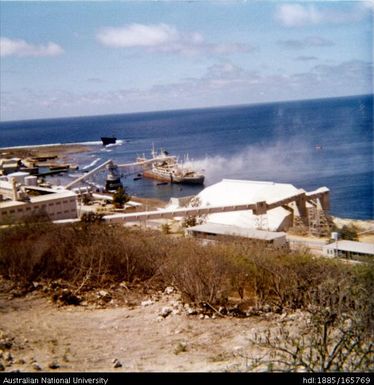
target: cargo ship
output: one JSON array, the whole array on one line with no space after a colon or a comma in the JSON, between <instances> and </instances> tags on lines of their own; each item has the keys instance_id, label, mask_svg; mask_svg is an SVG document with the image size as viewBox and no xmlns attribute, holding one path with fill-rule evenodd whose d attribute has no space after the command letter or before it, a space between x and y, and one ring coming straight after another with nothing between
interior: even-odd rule
<instances>
[{"instance_id":1,"label":"cargo ship","mask_svg":"<svg viewBox=\"0 0 374 385\"><path fill-rule=\"evenodd\" d=\"M199 172L191 169L182 164L180 164L175 156L170 156L168 152L161 150L159 154L152 150L152 158L148 159L145 157L138 157L136 162L147 162L142 176L164 182L184 184L203 184L204 182L205 176Z\"/></svg>"}]
</instances>

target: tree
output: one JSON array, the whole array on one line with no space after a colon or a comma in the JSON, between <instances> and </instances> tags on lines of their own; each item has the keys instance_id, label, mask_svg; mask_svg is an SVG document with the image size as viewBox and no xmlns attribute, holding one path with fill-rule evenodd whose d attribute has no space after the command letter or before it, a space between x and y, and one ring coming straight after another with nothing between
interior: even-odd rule
<instances>
[{"instance_id":1,"label":"tree","mask_svg":"<svg viewBox=\"0 0 374 385\"><path fill-rule=\"evenodd\" d=\"M113 203L116 209L117 208L123 208L124 204L128 202L130 200L130 196L126 193L123 187L119 187L113 196Z\"/></svg>"},{"instance_id":2,"label":"tree","mask_svg":"<svg viewBox=\"0 0 374 385\"><path fill-rule=\"evenodd\" d=\"M353 225L345 225L341 228L340 232L341 238L345 240L347 240L358 241L358 237L357 228Z\"/></svg>"}]
</instances>

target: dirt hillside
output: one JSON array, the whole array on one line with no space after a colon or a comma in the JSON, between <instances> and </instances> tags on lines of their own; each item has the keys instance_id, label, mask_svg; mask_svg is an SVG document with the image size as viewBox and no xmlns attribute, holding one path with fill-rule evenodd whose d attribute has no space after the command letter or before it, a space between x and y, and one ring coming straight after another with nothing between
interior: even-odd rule
<instances>
[{"instance_id":1,"label":"dirt hillside","mask_svg":"<svg viewBox=\"0 0 374 385\"><path fill-rule=\"evenodd\" d=\"M184 306L175 292L144 298L136 303L117 305L111 302L104 310L91 305L81 306L58 306L37 292L33 292L24 297L10 298L8 294L0 293L0 314L2 359L4 371L53 371L89 371L166 372L186 372L233 371L245 369L244 352L257 353L250 346L249 338L255 333L278 324L280 319L285 320L285 315L278 315L270 313L244 318L206 316L194 314L194 309Z\"/></svg>"}]
</instances>

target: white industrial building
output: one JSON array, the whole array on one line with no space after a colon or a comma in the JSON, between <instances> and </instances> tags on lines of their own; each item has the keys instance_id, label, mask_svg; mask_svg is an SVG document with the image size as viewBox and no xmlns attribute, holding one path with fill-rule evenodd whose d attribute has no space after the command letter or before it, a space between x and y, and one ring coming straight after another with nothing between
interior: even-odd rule
<instances>
[{"instance_id":1,"label":"white industrial building","mask_svg":"<svg viewBox=\"0 0 374 385\"><path fill-rule=\"evenodd\" d=\"M198 225L187 229L187 233L197 238L202 238L214 240L218 238L233 237L244 238L257 241L277 248L281 248L286 247L287 243L286 237L286 233L282 232L274 232L252 229L237 226L212 223L205 223L207 224Z\"/></svg>"},{"instance_id":2,"label":"white industrial building","mask_svg":"<svg viewBox=\"0 0 374 385\"><path fill-rule=\"evenodd\" d=\"M361 257L374 257L374 244L369 243L352 241L346 240L340 240L326 245L322 247L323 255L330 257L340 257L350 259L358 259Z\"/></svg>"},{"instance_id":3,"label":"white industrial building","mask_svg":"<svg viewBox=\"0 0 374 385\"><path fill-rule=\"evenodd\" d=\"M64 190L66 191L52 191L48 194L36 196L31 196L28 201L23 201L9 200L0 202L0 223L4 224L13 222L28 216L30 216L41 213L47 214L51 220L57 220L73 218L77 218L77 196L72 192Z\"/></svg>"},{"instance_id":4,"label":"white industrial building","mask_svg":"<svg viewBox=\"0 0 374 385\"><path fill-rule=\"evenodd\" d=\"M52 220L57 220L77 218L77 195L73 192L64 189L56 190L37 186L37 176L30 176L28 173L18 172L9 175L0 177L0 224L5 224L12 223L21 219L42 213L47 215Z\"/></svg>"},{"instance_id":5,"label":"white industrial building","mask_svg":"<svg viewBox=\"0 0 374 385\"><path fill-rule=\"evenodd\" d=\"M206 188L197 195L189 205L202 207L238 205L252 203L254 204L263 203L266 210L261 213L256 213L252 210L243 210L209 214L204 217L203 222L232 226L248 229L257 229L276 232L285 231L292 226L297 218L301 218L307 225L308 221L308 208L322 211L328 208L328 196L329 190L324 187L310 193L296 187L291 184L256 181L223 179L222 181Z\"/></svg>"}]
</instances>

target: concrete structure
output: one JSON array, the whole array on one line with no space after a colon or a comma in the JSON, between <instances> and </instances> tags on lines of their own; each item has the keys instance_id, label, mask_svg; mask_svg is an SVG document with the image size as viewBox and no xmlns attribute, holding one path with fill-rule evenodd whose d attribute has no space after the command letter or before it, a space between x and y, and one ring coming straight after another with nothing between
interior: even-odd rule
<instances>
[{"instance_id":1,"label":"concrete structure","mask_svg":"<svg viewBox=\"0 0 374 385\"><path fill-rule=\"evenodd\" d=\"M286 230L295 223L297 218L308 224L308 206L319 212L328 208L328 198L329 190L325 187L312 192L308 193L289 184L280 184L269 182L259 182L235 180L224 180L205 189L191 201L188 207L176 207L177 200L172 200L170 206L164 209L126 214L117 214L104 216L105 221L118 223L193 216L203 218L204 222L215 223L269 231L279 231Z\"/></svg>"},{"instance_id":2,"label":"concrete structure","mask_svg":"<svg viewBox=\"0 0 374 385\"><path fill-rule=\"evenodd\" d=\"M77 195L69 191L65 191L55 192L51 189L49 194L29 197L29 201L17 201L13 200L0 202L0 223L4 224L19 220L25 217L42 213L47 214L51 220L59 220L64 219L77 218Z\"/></svg>"},{"instance_id":3,"label":"concrete structure","mask_svg":"<svg viewBox=\"0 0 374 385\"><path fill-rule=\"evenodd\" d=\"M24 179L24 182L26 186L32 186L36 187L38 185L37 180L37 176L31 175L30 176L26 176Z\"/></svg>"},{"instance_id":4,"label":"concrete structure","mask_svg":"<svg viewBox=\"0 0 374 385\"><path fill-rule=\"evenodd\" d=\"M208 223L191 227L186 230L189 235L196 237L214 240L215 239L223 238L228 236L248 239L278 248L287 247L286 234L283 232L272 232L245 228L236 226L212 223Z\"/></svg>"},{"instance_id":5,"label":"concrete structure","mask_svg":"<svg viewBox=\"0 0 374 385\"><path fill-rule=\"evenodd\" d=\"M323 249L323 255L330 257L336 257L352 259L358 259L361 257L374 257L374 244L368 243L345 240L340 240L323 246L322 251Z\"/></svg>"},{"instance_id":6,"label":"concrete structure","mask_svg":"<svg viewBox=\"0 0 374 385\"><path fill-rule=\"evenodd\" d=\"M0 173L2 173L4 175L15 172L19 169L22 163L20 158L12 158L10 159L0 159Z\"/></svg>"},{"instance_id":7,"label":"concrete structure","mask_svg":"<svg viewBox=\"0 0 374 385\"><path fill-rule=\"evenodd\" d=\"M329 190L324 187L309 193L290 184L269 182L223 179L222 181L206 188L197 195L195 204L191 202L191 206L196 205L200 206L239 205L252 202L256 205L255 209L250 209L247 211L209 214L205 219L205 222L223 224L270 231L285 231L290 227L294 225L297 219L306 225L309 224L308 210L312 208L316 208L323 211L329 209Z\"/></svg>"},{"instance_id":8,"label":"concrete structure","mask_svg":"<svg viewBox=\"0 0 374 385\"><path fill-rule=\"evenodd\" d=\"M7 175L9 181L13 180L12 179L13 177L16 182L17 183L24 184L25 178L31 175L27 172L17 171L18 172L14 172Z\"/></svg>"}]
</instances>

